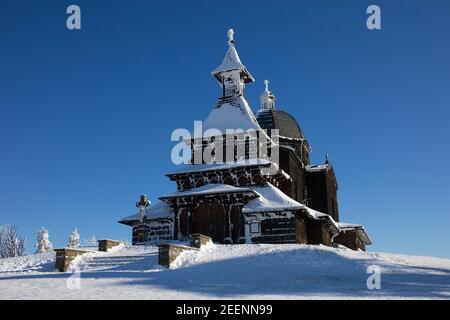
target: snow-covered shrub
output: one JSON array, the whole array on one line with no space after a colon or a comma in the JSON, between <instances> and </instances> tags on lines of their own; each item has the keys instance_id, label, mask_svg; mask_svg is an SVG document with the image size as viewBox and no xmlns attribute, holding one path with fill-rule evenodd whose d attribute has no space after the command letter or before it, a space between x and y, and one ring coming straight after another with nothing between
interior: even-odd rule
<instances>
[{"instance_id":1,"label":"snow-covered shrub","mask_svg":"<svg viewBox=\"0 0 450 320\"><path fill-rule=\"evenodd\" d=\"M80 247L80 236L77 230L77 228L75 228L72 232L69 238L68 247L71 248L76 248Z\"/></svg>"},{"instance_id":2,"label":"snow-covered shrub","mask_svg":"<svg viewBox=\"0 0 450 320\"><path fill-rule=\"evenodd\" d=\"M98 245L98 241L95 236L94 234L91 238L83 240L83 246L86 247L96 247Z\"/></svg>"},{"instance_id":3,"label":"snow-covered shrub","mask_svg":"<svg viewBox=\"0 0 450 320\"><path fill-rule=\"evenodd\" d=\"M18 235L18 231L16 227L9 224L4 225L0 226L0 258L17 257L23 255L25 250L25 238Z\"/></svg>"},{"instance_id":4,"label":"snow-covered shrub","mask_svg":"<svg viewBox=\"0 0 450 320\"><path fill-rule=\"evenodd\" d=\"M35 246L36 248L36 253L41 253L51 251L53 248L53 246L49 239L49 234L48 230L43 227L37 233L37 238Z\"/></svg>"}]
</instances>

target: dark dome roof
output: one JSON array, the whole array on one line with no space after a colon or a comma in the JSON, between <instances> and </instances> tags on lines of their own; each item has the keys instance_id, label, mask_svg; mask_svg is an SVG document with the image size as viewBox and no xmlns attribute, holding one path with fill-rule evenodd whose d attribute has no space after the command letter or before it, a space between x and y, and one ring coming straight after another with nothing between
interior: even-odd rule
<instances>
[{"instance_id":1,"label":"dark dome roof","mask_svg":"<svg viewBox=\"0 0 450 320\"><path fill-rule=\"evenodd\" d=\"M265 110L257 113L256 117L259 124L263 129L279 129L279 135L292 138L299 138L304 139L303 134L296 120L288 113L284 111L280 110Z\"/></svg>"}]
</instances>

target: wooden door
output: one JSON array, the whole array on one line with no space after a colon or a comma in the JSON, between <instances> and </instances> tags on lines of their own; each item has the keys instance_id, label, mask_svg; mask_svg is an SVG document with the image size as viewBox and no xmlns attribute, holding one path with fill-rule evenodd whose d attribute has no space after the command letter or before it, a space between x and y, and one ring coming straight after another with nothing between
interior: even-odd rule
<instances>
[{"instance_id":1,"label":"wooden door","mask_svg":"<svg viewBox=\"0 0 450 320\"><path fill-rule=\"evenodd\" d=\"M192 233L198 233L209 236L216 242L223 242L224 238L224 229L225 215L223 207L218 203L206 203L199 206L194 212L193 222Z\"/></svg>"},{"instance_id":2,"label":"wooden door","mask_svg":"<svg viewBox=\"0 0 450 320\"><path fill-rule=\"evenodd\" d=\"M213 241L223 243L224 241L225 216L225 214L223 206L219 203L214 203L209 206L210 215L211 219L211 226L210 235L213 239Z\"/></svg>"}]
</instances>

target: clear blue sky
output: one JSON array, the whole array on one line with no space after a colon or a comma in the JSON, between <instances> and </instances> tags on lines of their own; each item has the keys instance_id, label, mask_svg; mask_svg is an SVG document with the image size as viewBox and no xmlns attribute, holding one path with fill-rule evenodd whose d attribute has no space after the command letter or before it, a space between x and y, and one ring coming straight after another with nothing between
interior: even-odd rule
<instances>
[{"instance_id":1,"label":"clear blue sky","mask_svg":"<svg viewBox=\"0 0 450 320\"><path fill-rule=\"evenodd\" d=\"M117 223L117 219L135 212L134 204L141 193L147 193L154 202L160 194L174 191L176 186L163 175L172 169L170 133L176 128L192 128L194 120L204 120L222 91L209 73L222 61L227 48L226 35L228 28L235 28L238 53L257 82L246 87L246 95L253 109L257 110L264 79L269 79L279 107L295 115L313 148L312 162L322 162L327 151L334 165L339 184L339 202L342 221L364 223L375 243L369 250L450 257L450 171L447 167L450 160L450 36L450 1L282 1L126 1L0 0L0 223L14 223L27 237L31 252L36 230L46 227L55 246L65 246L71 229L77 226L82 237L130 238L130 228ZM371 4L379 4L382 11L382 31L369 31L366 27L366 7ZM77 3L82 9L82 31L66 30L66 7Z\"/></svg>"}]
</instances>

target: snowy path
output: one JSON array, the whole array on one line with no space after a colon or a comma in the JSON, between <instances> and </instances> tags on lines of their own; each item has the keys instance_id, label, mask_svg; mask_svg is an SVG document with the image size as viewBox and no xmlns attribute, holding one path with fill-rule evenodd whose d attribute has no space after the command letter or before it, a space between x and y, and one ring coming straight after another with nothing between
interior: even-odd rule
<instances>
[{"instance_id":1,"label":"snowy path","mask_svg":"<svg viewBox=\"0 0 450 320\"><path fill-rule=\"evenodd\" d=\"M66 283L71 273L59 273L54 271L54 254L43 254L11 259L0 259L0 299L203 299L214 298L237 299L241 298L252 299L304 299L321 298L344 299L373 298L379 299L406 298L431 298L450 299L450 260L433 258L380 253L368 253L317 246L295 245L207 245L198 252L184 252L176 261L173 269L166 269L157 265L157 247L129 247L108 253L97 252L84 256L76 264L81 271L80 289L68 289ZM381 290L367 290L367 268L370 264L381 268Z\"/></svg>"}]
</instances>

